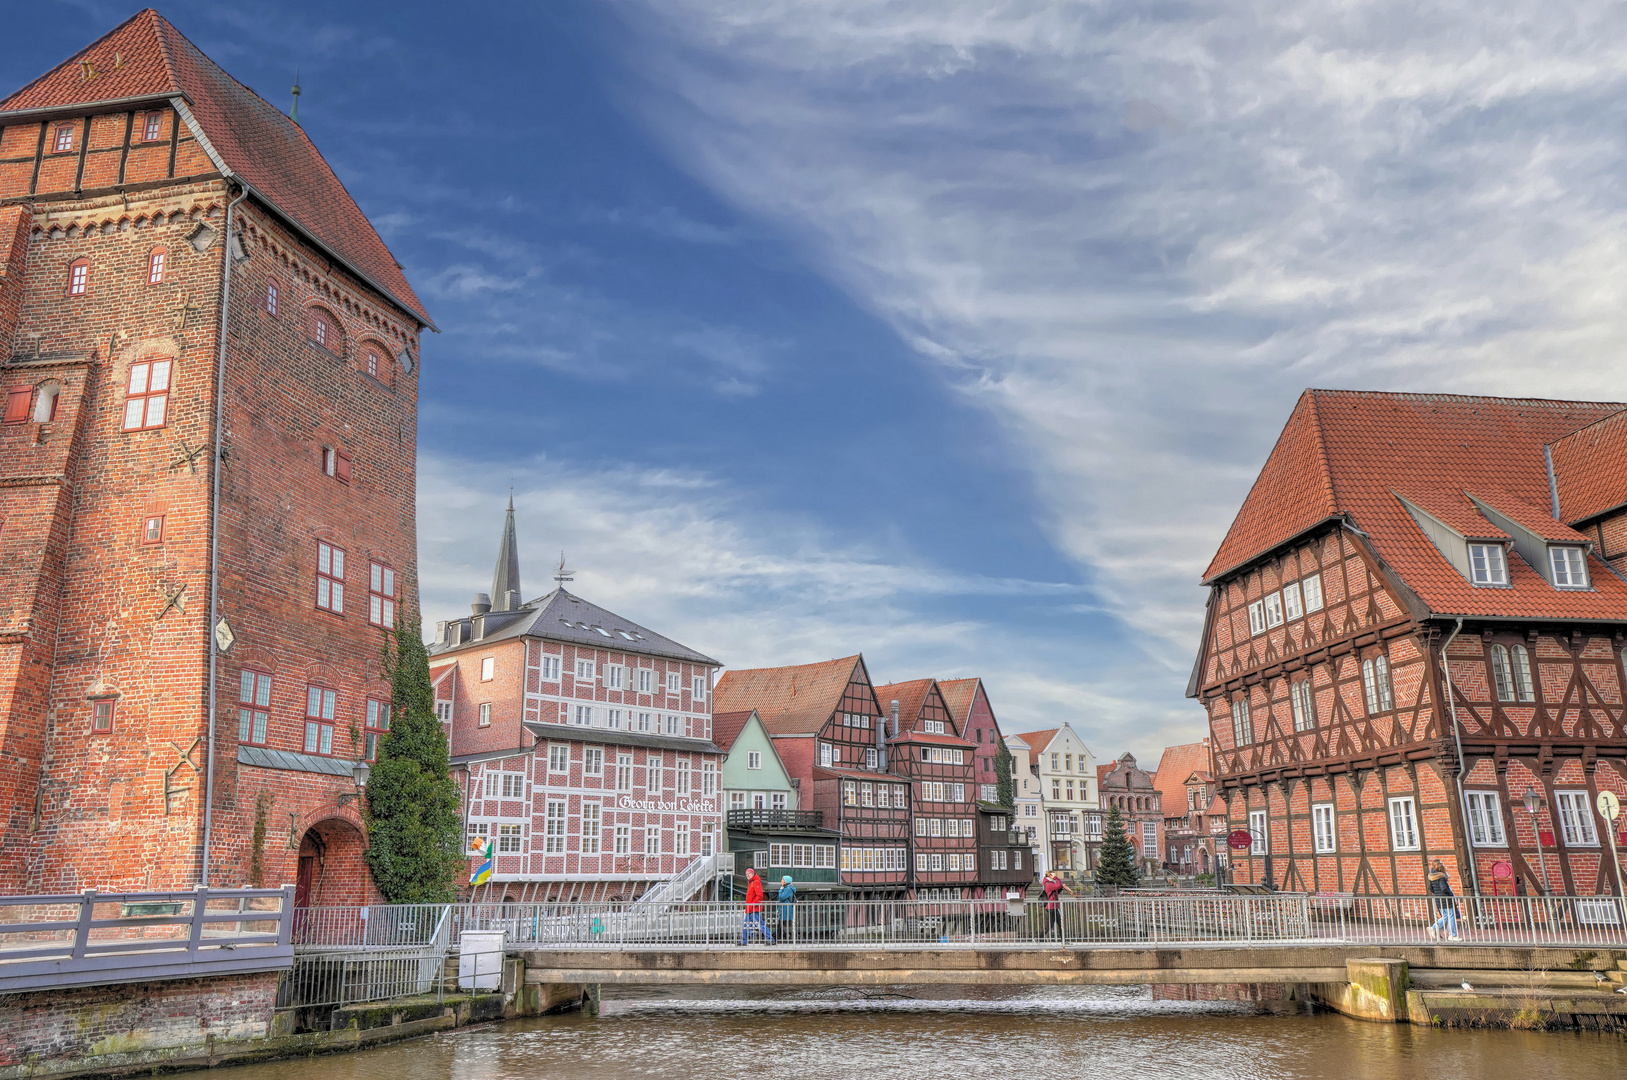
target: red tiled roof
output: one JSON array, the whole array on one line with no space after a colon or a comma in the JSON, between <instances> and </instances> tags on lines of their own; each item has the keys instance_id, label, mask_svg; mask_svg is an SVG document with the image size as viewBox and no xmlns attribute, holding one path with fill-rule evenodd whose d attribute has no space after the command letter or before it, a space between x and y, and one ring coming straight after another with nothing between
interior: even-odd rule
<instances>
[{"instance_id":1,"label":"red tiled roof","mask_svg":"<svg viewBox=\"0 0 1627 1080\"><path fill-rule=\"evenodd\" d=\"M1433 490L1423 492L1395 490L1396 495L1438 519L1467 538L1477 539L1510 540L1509 535L1482 515L1465 493Z\"/></svg>"},{"instance_id":2,"label":"red tiled roof","mask_svg":"<svg viewBox=\"0 0 1627 1080\"><path fill-rule=\"evenodd\" d=\"M770 735L815 734L837 709L862 659L860 654L813 664L782 667L725 671L714 689L714 709L719 712L756 710Z\"/></svg>"},{"instance_id":3,"label":"red tiled roof","mask_svg":"<svg viewBox=\"0 0 1627 1080\"><path fill-rule=\"evenodd\" d=\"M1624 409L1622 404L1419 394L1310 390L1303 394L1282 435L1204 576L1210 583L1330 517L1344 515L1369 537L1375 550L1432 612L1443 615L1594 619L1619 619L1627 603L1627 584L1594 558L1591 590L1556 590L1516 555L1510 557L1510 588L1476 589L1446 561L1395 496L1397 491L1422 501L1445 503L1467 490L1495 507L1494 491L1521 505L1501 512L1517 520L1550 503L1544 445Z\"/></svg>"},{"instance_id":4,"label":"red tiled roof","mask_svg":"<svg viewBox=\"0 0 1627 1080\"><path fill-rule=\"evenodd\" d=\"M1627 411L1621 411L1555 441L1550 446L1560 507L1560 520L1573 525L1627 505L1627 448Z\"/></svg>"},{"instance_id":5,"label":"red tiled roof","mask_svg":"<svg viewBox=\"0 0 1627 1080\"><path fill-rule=\"evenodd\" d=\"M1162 797L1162 806L1166 814L1173 816L1183 812L1187 805L1186 782L1195 772L1207 777L1210 764L1209 746L1206 740L1195 743L1165 747L1153 776L1154 784Z\"/></svg>"},{"instance_id":6,"label":"red tiled roof","mask_svg":"<svg viewBox=\"0 0 1627 1080\"><path fill-rule=\"evenodd\" d=\"M890 716L892 699L899 701L900 730L912 730L919 719L924 705L931 691L933 680L929 678L876 686L875 693L884 715Z\"/></svg>"},{"instance_id":7,"label":"red tiled roof","mask_svg":"<svg viewBox=\"0 0 1627 1080\"><path fill-rule=\"evenodd\" d=\"M1546 540L1564 543L1586 543L1588 538L1552 517L1549 509L1533 506L1518 496L1502 490L1479 488L1468 490L1466 494ZM1551 500L1543 505L1551 508ZM1623 459L1623 464L1627 466L1627 459Z\"/></svg>"},{"instance_id":8,"label":"red tiled roof","mask_svg":"<svg viewBox=\"0 0 1627 1080\"><path fill-rule=\"evenodd\" d=\"M1096 767L1098 782L1098 789L1108 775L1118 767L1119 763L1116 761L1106 764L1100 764Z\"/></svg>"},{"instance_id":9,"label":"red tiled roof","mask_svg":"<svg viewBox=\"0 0 1627 1080\"><path fill-rule=\"evenodd\" d=\"M218 159L269 205L425 325L433 325L397 263L375 230L300 126L226 73L154 10L147 8L0 103L0 114L155 97L184 97ZM88 82L82 77L87 60L97 73Z\"/></svg>"},{"instance_id":10,"label":"red tiled roof","mask_svg":"<svg viewBox=\"0 0 1627 1080\"><path fill-rule=\"evenodd\" d=\"M714 712L712 719L712 742L728 753L753 714L753 710L725 712Z\"/></svg>"},{"instance_id":11,"label":"red tiled roof","mask_svg":"<svg viewBox=\"0 0 1627 1080\"><path fill-rule=\"evenodd\" d=\"M1020 736L1038 761L1038 756L1058 734L1063 729L1057 728L1026 732L1020 732L1014 733Z\"/></svg>"},{"instance_id":12,"label":"red tiled roof","mask_svg":"<svg viewBox=\"0 0 1627 1080\"><path fill-rule=\"evenodd\" d=\"M964 731L969 720L971 711L981 679L975 677L962 679L948 680L938 680L938 687L951 714L954 718L958 729Z\"/></svg>"}]
</instances>

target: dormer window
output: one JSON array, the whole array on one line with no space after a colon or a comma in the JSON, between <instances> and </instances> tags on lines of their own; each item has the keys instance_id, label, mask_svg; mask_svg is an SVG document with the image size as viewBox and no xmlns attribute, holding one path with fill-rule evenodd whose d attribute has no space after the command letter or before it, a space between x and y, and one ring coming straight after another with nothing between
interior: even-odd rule
<instances>
[{"instance_id":1,"label":"dormer window","mask_svg":"<svg viewBox=\"0 0 1627 1080\"><path fill-rule=\"evenodd\" d=\"M1506 585L1508 581L1504 548L1497 544L1470 544L1468 545L1472 583L1479 585Z\"/></svg>"},{"instance_id":2,"label":"dormer window","mask_svg":"<svg viewBox=\"0 0 1627 1080\"><path fill-rule=\"evenodd\" d=\"M1549 546L1550 565L1553 575L1553 584L1559 588L1587 588L1588 584L1583 549L1579 547L1565 546Z\"/></svg>"}]
</instances>

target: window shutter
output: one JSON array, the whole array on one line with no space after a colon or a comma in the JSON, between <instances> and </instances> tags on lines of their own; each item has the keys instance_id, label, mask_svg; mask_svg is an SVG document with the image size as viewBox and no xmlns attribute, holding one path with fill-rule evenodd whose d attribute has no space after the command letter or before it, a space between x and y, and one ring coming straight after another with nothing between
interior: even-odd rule
<instances>
[{"instance_id":1,"label":"window shutter","mask_svg":"<svg viewBox=\"0 0 1627 1080\"><path fill-rule=\"evenodd\" d=\"M340 481L348 483L351 477L351 467L352 457L340 451L335 451L335 475Z\"/></svg>"},{"instance_id":2,"label":"window shutter","mask_svg":"<svg viewBox=\"0 0 1627 1080\"><path fill-rule=\"evenodd\" d=\"M13 388L8 394L7 398L4 419L5 423L19 423L26 420L32 392L32 387Z\"/></svg>"}]
</instances>

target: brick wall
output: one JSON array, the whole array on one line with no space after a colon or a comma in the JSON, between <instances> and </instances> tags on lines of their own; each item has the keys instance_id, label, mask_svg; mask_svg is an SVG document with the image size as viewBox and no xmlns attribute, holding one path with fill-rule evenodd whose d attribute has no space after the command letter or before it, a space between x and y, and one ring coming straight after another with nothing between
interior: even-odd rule
<instances>
[{"instance_id":1,"label":"brick wall","mask_svg":"<svg viewBox=\"0 0 1627 1080\"><path fill-rule=\"evenodd\" d=\"M32 1057L48 1060L196 1045L210 1039L247 1039L268 1035L279 977L275 972L204 979L185 979L8 995L0 1012L0 1066L21 1065Z\"/></svg>"}]
</instances>

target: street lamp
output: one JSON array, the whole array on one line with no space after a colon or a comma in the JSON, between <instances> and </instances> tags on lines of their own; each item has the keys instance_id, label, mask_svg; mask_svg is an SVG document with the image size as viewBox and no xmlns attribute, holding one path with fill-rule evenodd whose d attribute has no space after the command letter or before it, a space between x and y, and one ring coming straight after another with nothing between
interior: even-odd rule
<instances>
[{"instance_id":1,"label":"street lamp","mask_svg":"<svg viewBox=\"0 0 1627 1080\"><path fill-rule=\"evenodd\" d=\"M352 766L351 773L356 790L352 792L340 793L337 798L338 805L343 806L348 800L359 799L365 791L370 773L370 766L365 759L358 759Z\"/></svg>"},{"instance_id":2,"label":"street lamp","mask_svg":"<svg viewBox=\"0 0 1627 1080\"><path fill-rule=\"evenodd\" d=\"M1538 890L1540 895L1549 894L1546 871L1545 857L1542 845L1540 825L1536 817L1538 809L1543 805L1543 800L1533 786L1528 785L1523 799L1524 805L1531 819L1533 831L1538 849L1541 879Z\"/></svg>"}]
</instances>

